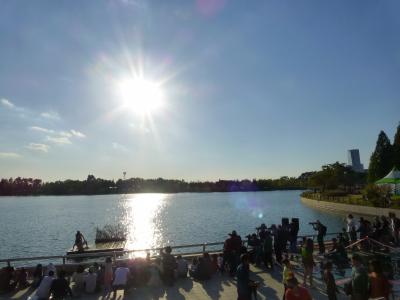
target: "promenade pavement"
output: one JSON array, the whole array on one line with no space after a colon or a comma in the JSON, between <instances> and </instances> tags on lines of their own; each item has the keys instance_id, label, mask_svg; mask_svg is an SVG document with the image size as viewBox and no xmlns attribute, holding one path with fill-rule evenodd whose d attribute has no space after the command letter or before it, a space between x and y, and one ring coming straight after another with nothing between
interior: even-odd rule
<instances>
[{"instance_id":1,"label":"promenade pavement","mask_svg":"<svg viewBox=\"0 0 400 300\"><path fill-rule=\"evenodd\" d=\"M214 300L218 299L225 300L233 300L237 299L236 286L236 281L227 275L215 274L211 280L202 282L193 281L191 278L177 280L173 287L164 287L157 289L147 287L130 290L126 296L123 291L118 291L115 299L120 300L127 300L131 299L140 300L159 300L163 299L170 300L181 300L185 299L202 300L209 299ZM251 279L261 282L257 295L259 300L278 300L282 299L283 291L281 269L278 267L272 272L267 271L251 266ZM31 289L25 289L12 294L0 296L0 300L9 299L25 300L35 292ZM328 299L324 292L324 285L320 282L316 282L315 288L309 289L314 299ZM84 294L76 298L79 299L98 300L113 299L112 297L103 296L100 292L99 294L91 295ZM337 296L339 300L348 298L342 294ZM299 273L296 277L301 281L301 277Z\"/></svg>"}]
</instances>

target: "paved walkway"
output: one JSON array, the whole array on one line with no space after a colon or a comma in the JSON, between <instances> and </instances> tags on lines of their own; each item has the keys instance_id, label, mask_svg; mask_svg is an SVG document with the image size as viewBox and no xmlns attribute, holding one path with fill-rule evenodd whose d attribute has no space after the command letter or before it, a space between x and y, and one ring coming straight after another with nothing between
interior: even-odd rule
<instances>
[{"instance_id":1,"label":"paved walkway","mask_svg":"<svg viewBox=\"0 0 400 300\"><path fill-rule=\"evenodd\" d=\"M203 282L196 282L189 278L185 279L181 279L177 281L174 287L156 289L144 288L133 289L125 296L122 290L118 292L116 298L118 300L126 299L151 300L158 300L165 299L170 300L195 299L209 299L214 300L218 299L227 300L233 300L237 299L236 286L236 281L228 276L225 275L215 274L211 280ZM276 267L274 272L270 273L252 266L251 268L252 272L251 279L261 282L258 292L258 299L278 300L282 299L283 291L283 287L281 283L281 270ZM34 290L26 289L6 296L0 296L0 299L13 299L24 300L34 293ZM324 287L322 283L316 281L316 288L310 289L313 299L327 299L327 296L323 293ZM78 299L101 300L109 299L98 294L96 295L82 295ZM347 299L344 295L340 295L337 299ZM297 278L302 278L298 274Z\"/></svg>"}]
</instances>

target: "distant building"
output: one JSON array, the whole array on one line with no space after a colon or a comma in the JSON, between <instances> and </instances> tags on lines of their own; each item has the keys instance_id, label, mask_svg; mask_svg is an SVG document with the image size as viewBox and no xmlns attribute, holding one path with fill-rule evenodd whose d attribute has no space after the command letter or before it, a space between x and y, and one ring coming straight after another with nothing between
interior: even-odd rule
<instances>
[{"instance_id":1,"label":"distant building","mask_svg":"<svg viewBox=\"0 0 400 300\"><path fill-rule=\"evenodd\" d=\"M359 149L350 149L352 150L348 150L348 165L356 172L364 172L364 168L363 164L361 164L360 158Z\"/></svg>"}]
</instances>

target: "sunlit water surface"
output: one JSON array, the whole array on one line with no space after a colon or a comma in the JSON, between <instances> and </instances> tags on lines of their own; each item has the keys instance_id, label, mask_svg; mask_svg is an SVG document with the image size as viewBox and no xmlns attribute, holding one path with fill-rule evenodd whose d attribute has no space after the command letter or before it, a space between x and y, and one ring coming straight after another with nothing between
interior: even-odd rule
<instances>
[{"instance_id":1,"label":"sunlit water surface","mask_svg":"<svg viewBox=\"0 0 400 300\"><path fill-rule=\"evenodd\" d=\"M280 223L282 217L300 217L301 233L312 233L312 228L308 223L317 219L322 220L328 227L328 231L337 231L343 226L344 216L311 209L300 202L299 191L274 191L272 192L222 193L147 194L88 196L72 196L14 197L0 197L0 258L52 255L62 255L73 246L75 230L81 230L92 246L95 238L95 228L110 224L122 223L127 226L128 236L126 247L130 249L143 249L161 246L223 241L227 237L227 233L235 229L243 236L251 232L262 223Z\"/></svg>"}]
</instances>

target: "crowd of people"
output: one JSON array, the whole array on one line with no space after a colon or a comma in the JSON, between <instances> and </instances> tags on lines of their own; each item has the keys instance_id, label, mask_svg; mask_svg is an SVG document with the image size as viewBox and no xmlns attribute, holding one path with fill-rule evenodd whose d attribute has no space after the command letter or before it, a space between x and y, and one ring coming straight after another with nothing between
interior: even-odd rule
<instances>
[{"instance_id":1,"label":"crowd of people","mask_svg":"<svg viewBox=\"0 0 400 300\"><path fill-rule=\"evenodd\" d=\"M222 253L218 254L205 253L199 257L194 257L190 262L180 255L174 256L171 247L165 247L155 259L136 258L116 265L109 257L101 264L95 263L90 266L79 265L73 273L68 273L63 269L57 270L53 263L45 267L39 264L30 275L24 267L16 270L12 267L5 267L0 272L0 292L8 292L29 286L36 289L35 299L64 299L68 296L77 296L102 292L106 295L116 295L116 290L124 290L127 294L132 287L148 286L152 287L173 286L177 279L189 277L199 281L209 280L213 275L226 273L237 279L238 300L250 300L257 292L258 283L250 279L250 263L256 264L270 272L277 267L282 269L282 280L284 291L284 300L311 300L308 288L314 288L314 276L318 260L321 273L329 300L336 300L338 290L332 270L335 266L338 269L352 266L351 282L344 286L344 291L354 300L366 300L370 297L389 299L391 287L387 275L383 270L381 262L373 259L369 264L369 274L360 256L354 253L349 261L346 247L354 250L353 246L355 242L368 236L386 244L398 245L400 222L393 213L388 218L382 217L370 222L361 217L357 223L352 215L348 215L346 228L325 247L326 226L318 220L309 224L315 229L318 246L318 253L314 253L315 244L311 237L304 237L299 241L299 223L298 219L283 220L281 224L267 227L264 223L243 240L236 231L232 231L225 240ZM81 233L75 240L77 248L82 247L85 241ZM300 265L303 282L300 286L295 271ZM356 246L364 247L363 242Z\"/></svg>"}]
</instances>

